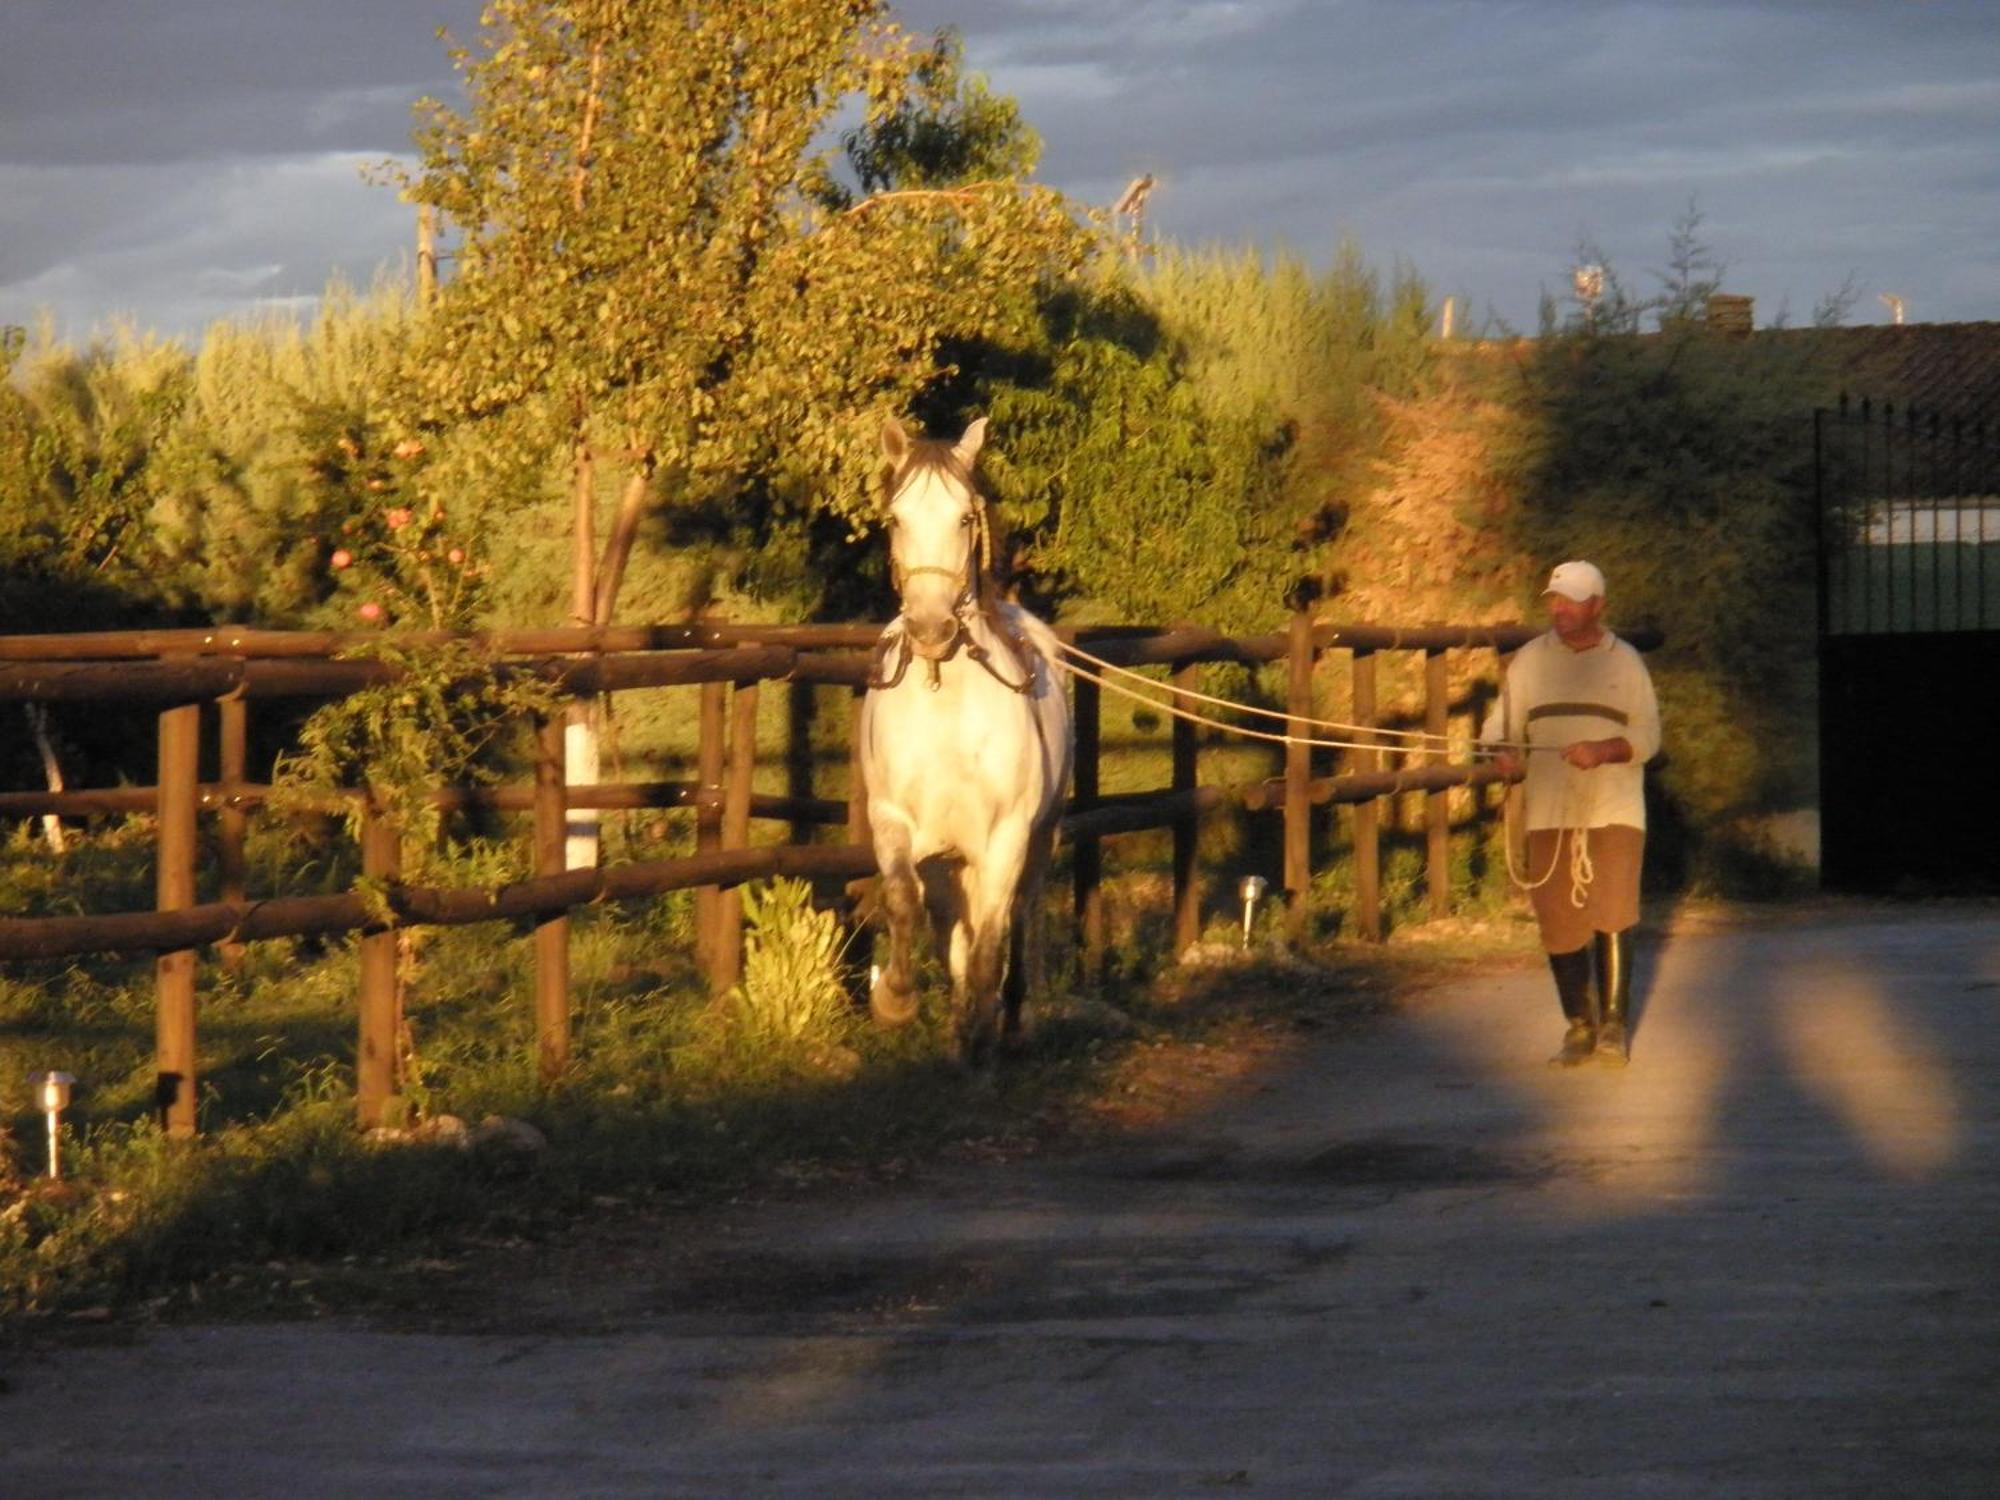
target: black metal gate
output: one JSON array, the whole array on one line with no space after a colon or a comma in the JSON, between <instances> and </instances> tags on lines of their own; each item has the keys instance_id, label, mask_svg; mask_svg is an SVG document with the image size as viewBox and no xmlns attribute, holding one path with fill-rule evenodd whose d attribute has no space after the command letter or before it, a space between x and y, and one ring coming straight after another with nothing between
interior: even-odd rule
<instances>
[{"instance_id":1,"label":"black metal gate","mask_svg":"<svg viewBox=\"0 0 2000 1500\"><path fill-rule=\"evenodd\" d=\"M1822 879L1827 888L1852 891L1966 891L2000 888L2000 782L1982 775L2000 739L2000 496L2000 437L1978 424L1844 399L1839 407L1815 412L1815 457L1820 520L1819 665Z\"/></svg>"}]
</instances>

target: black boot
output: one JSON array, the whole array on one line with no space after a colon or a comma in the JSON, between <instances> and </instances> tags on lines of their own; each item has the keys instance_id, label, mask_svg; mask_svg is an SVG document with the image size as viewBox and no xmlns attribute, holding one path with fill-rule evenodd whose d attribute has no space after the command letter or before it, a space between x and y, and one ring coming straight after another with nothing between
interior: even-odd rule
<instances>
[{"instance_id":1,"label":"black boot","mask_svg":"<svg viewBox=\"0 0 2000 1500\"><path fill-rule=\"evenodd\" d=\"M1589 1060L1597 1043L1598 1027L1592 1011L1590 987L1591 958L1589 948L1580 948L1570 952L1548 954L1548 961L1556 983L1559 1001L1568 1024L1561 1049L1549 1059L1552 1066L1573 1067Z\"/></svg>"},{"instance_id":2,"label":"black boot","mask_svg":"<svg viewBox=\"0 0 2000 1500\"><path fill-rule=\"evenodd\" d=\"M1600 1011L1600 1021L1594 1053L1598 1059L1614 1066L1624 1066L1630 1057L1627 1017L1630 982L1630 942L1628 932L1599 932L1593 935Z\"/></svg>"}]
</instances>

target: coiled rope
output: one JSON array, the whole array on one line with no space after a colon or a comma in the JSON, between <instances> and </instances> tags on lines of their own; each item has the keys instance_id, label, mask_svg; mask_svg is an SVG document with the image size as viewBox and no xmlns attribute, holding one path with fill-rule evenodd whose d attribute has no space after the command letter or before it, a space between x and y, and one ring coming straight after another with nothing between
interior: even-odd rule
<instances>
[{"instance_id":1,"label":"coiled rope","mask_svg":"<svg viewBox=\"0 0 2000 1500\"><path fill-rule=\"evenodd\" d=\"M1504 812L1503 843L1509 877L1516 887L1525 892L1532 892L1548 884L1563 862L1561 845L1563 832L1570 833L1568 862L1571 886L1569 896L1572 907L1581 911L1587 904L1589 887L1594 881L1594 864L1589 849L1589 828L1586 823L1571 821L1575 799L1570 795L1577 787L1576 773L1572 770L1566 785L1563 820L1556 830L1558 836L1556 848L1551 852L1548 869L1538 878L1531 880L1516 868L1514 814L1511 798ZM1522 861L1526 860L1526 839L1521 839Z\"/></svg>"}]
</instances>

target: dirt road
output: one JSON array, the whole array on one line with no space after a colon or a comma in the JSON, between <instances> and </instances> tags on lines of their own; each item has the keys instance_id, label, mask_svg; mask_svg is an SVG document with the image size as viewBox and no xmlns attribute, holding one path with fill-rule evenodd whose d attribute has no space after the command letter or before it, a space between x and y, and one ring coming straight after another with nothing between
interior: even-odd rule
<instances>
[{"instance_id":1,"label":"dirt road","mask_svg":"<svg viewBox=\"0 0 2000 1500\"><path fill-rule=\"evenodd\" d=\"M742 1209L593 1274L572 1269L497 1331L411 1333L358 1322L164 1329L133 1346L60 1350L14 1367L0 1402L0 1490L11 1496L215 1496L1166 1495L1669 1497L1989 1496L2000 1479L2000 941L1993 912L1680 931L1641 950L1639 1022L1631 1068L1558 1073L1542 1065L1558 1030L1544 974L1524 969L1429 991L1363 1034L1332 1036L1175 1131L1076 1159L934 1170L895 1190Z\"/></svg>"}]
</instances>

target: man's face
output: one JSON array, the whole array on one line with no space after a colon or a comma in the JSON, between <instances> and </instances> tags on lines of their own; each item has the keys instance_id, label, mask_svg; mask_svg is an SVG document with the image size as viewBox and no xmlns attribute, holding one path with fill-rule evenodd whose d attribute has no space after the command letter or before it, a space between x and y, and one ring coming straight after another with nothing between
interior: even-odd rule
<instances>
[{"instance_id":1,"label":"man's face","mask_svg":"<svg viewBox=\"0 0 2000 1500\"><path fill-rule=\"evenodd\" d=\"M1601 595L1579 602L1552 591L1544 596L1552 626L1559 638L1567 644L1582 646L1592 644L1599 632L1599 622L1605 607L1605 600Z\"/></svg>"}]
</instances>

